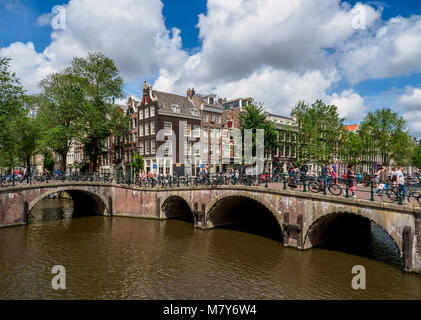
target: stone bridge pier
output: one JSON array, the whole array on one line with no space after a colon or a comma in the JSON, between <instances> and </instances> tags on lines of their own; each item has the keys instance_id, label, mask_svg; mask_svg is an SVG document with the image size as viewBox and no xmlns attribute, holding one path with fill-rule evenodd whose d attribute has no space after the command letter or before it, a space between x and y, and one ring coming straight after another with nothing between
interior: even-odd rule
<instances>
[{"instance_id":1,"label":"stone bridge pier","mask_svg":"<svg viewBox=\"0 0 421 320\"><path fill-rule=\"evenodd\" d=\"M249 230L258 234L263 233L279 241L282 245L302 249L308 249L321 244L338 235L354 242L363 243L370 231L371 222L382 228L395 245L401 257L405 271L421 272L421 207L416 207L340 197L258 187L236 186L216 186L182 187L171 190L166 188L141 188L133 186L99 183L64 182L64 183L24 186L0 189L0 226L13 226L25 224L32 209L40 200L55 192L67 192L74 201L75 212L138 218L162 219L182 219L190 222L197 228L205 230L240 223L242 230Z\"/></svg>"}]
</instances>

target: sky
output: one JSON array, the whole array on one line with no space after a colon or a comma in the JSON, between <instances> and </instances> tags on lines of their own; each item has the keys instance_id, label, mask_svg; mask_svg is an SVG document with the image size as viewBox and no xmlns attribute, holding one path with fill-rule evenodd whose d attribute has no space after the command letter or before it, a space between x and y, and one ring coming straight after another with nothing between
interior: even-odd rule
<instances>
[{"instance_id":1,"label":"sky","mask_svg":"<svg viewBox=\"0 0 421 320\"><path fill-rule=\"evenodd\" d=\"M421 0L358 1L324 0L179 0L58 0L0 0L0 56L12 58L11 67L28 93L39 93L38 82L50 73L63 70L75 56L84 56L89 52L100 51L114 60L125 82L125 93L139 98L145 80L152 84L153 89L184 95L190 87L203 94L216 93L220 98L252 97L272 113L288 116L293 106L301 100L312 104L317 98L336 106L347 124L359 123L368 112L384 107L390 107L407 119L409 133L421 139Z\"/></svg>"}]
</instances>

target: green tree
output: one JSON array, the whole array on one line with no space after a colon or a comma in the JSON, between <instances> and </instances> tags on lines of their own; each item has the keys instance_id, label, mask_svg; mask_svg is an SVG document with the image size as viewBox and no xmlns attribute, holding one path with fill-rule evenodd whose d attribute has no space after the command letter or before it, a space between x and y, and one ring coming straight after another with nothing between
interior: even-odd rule
<instances>
[{"instance_id":1,"label":"green tree","mask_svg":"<svg viewBox=\"0 0 421 320\"><path fill-rule=\"evenodd\" d=\"M40 148L45 149L50 148L61 156L61 170L66 171L66 159L73 139L78 139L82 134L83 120L85 108L85 101L83 91L78 81L72 75L65 73L55 73L48 76L40 82L40 87L42 91L39 97L39 107L37 115L37 122L41 131Z\"/></svg>"},{"instance_id":2,"label":"green tree","mask_svg":"<svg viewBox=\"0 0 421 320\"><path fill-rule=\"evenodd\" d=\"M84 111L82 117L83 121L83 132L81 136L81 141L84 146L84 152L88 155L90 160L93 164L93 170L96 171L97 165L97 160L102 150L104 138L109 137L112 133L117 135L126 130L128 122L128 118L122 113L120 108L114 104L114 99L123 97L123 81L119 74L119 72L113 61L100 53L91 53L85 58L74 58L71 66L65 72L75 78L83 90L84 104Z\"/></svg>"},{"instance_id":3,"label":"green tree","mask_svg":"<svg viewBox=\"0 0 421 320\"><path fill-rule=\"evenodd\" d=\"M332 162L338 155L341 138L345 133L343 122L345 120L339 116L336 105L326 105L322 100L318 100L310 106L301 101L292 109L291 116L296 120L299 131L297 141L298 150L297 154L300 161L316 163L320 165Z\"/></svg>"},{"instance_id":4,"label":"green tree","mask_svg":"<svg viewBox=\"0 0 421 320\"><path fill-rule=\"evenodd\" d=\"M246 113L241 115L240 120L240 129L241 127L243 138L244 136L244 129L252 129L253 155L256 151L256 129L264 129L264 144L265 152L269 152L273 154L274 149L280 146L278 135L278 131L273 122L266 119L266 113L263 106L257 106L252 104L245 107Z\"/></svg>"},{"instance_id":5,"label":"green tree","mask_svg":"<svg viewBox=\"0 0 421 320\"><path fill-rule=\"evenodd\" d=\"M421 146L417 146L414 151L412 157L412 165L421 170Z\"/></svg>"},{"instance_id":6,"label":"green tree","mask_svg":"<svg viewBox=\"0 0 421 320\"><path fill-rule=\"evenodd\" d=\"M359 133L363 142L363 149L368 150L373 155L380 154L381 156L382 163L389 165L392 160L397 164L406 165L410 163L413 149L413 145L412 138L405 129L406 127L406 122L404 118L389 108L383 108L373 112L369 112L360 124Z\"/></svg>"},{"instance_id":7,"label":"green tree","mask_svg":"<svg viewBox=\"0 0 421 320\"><path fill-rule=\"evenodd\" d=\"M0 165L11 167L15 166L18 160L16 148L17 148L17 141L16 136L18 125L17 121L23 116L24 112L23 106L24 104L24 91L19 81L14 73L10 71L10 59L6 58L0 58L0 140Z\"/></svg>"},{"instance_id":8,"label":"green tree","mask_svg":"<svg viewBox=\"0 0 421 320\"><path fill-rule=\"evenodd\" d=\"M135 153L133 162L131 162L130 166L133 168L135 168L138 175L139 175L140 171L142 171L144 168L144 160L142 156L138 153Z\"/></svg>"},{"instance_id":9,"label":"green tree","mask_svg":"<svg viewBox=\"0 0 421 320\"><path fill-rule=\"evenodd\" d=\"M31 173L31 160L32 156L36 154L38 148L40 136L40 132L38 127L38 123L33 105L33 98L29 96L25 99L26 101L24 111L25 109L25 114L21 117L17 119L16 124L17 131L16 134L16 139L17 144L16 149L17 155L19 160L23 161L28 167Z\"/></svg>"}]
</instances>

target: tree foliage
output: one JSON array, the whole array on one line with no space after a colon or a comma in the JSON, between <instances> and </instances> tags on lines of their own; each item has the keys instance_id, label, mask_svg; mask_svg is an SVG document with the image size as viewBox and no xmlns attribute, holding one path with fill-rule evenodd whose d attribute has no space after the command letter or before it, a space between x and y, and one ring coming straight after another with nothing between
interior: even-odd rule
<instances>
[{"instance_id":1,"label":"tree foliage","mask_svg":"<svg viewBox=\"0 0 421 320\"><path fill-rule=\"evenodd\" d=\"M412 165L421 170L421 146L417 146L414 150L412 157Z\"/></svg>"},{"instance_id":2,"label":"tree foliage","mask_svg":"<svg viewBox=\"0 0 421 320\"><path fill-rule=\"evenodd\" d=\"M24 111L23 107L24 103L24 91L19 81L14 73L10 71L10 59L6 58L0 58L0 141L0 165L10 167L16 166L18 160L17 153L17 148L18 146L16 133L18 132L17 120L24 115Z\"/></svg>"},{"instance_id":3,"label":"tree foliage","mask_svg":"<svg viewBox=\"0 0 421 320\"><path fill-rule=\"evenodd\" d=\"M326 105L322 100L318 100L310 106L301 101L293 108L291 115L297 122L299 132L297 140L298 150L297 154L300 161L316 163L320 165L332 162L338 156L341 138L346 134L343 123L344 119L339 116L336 105ZM351 136L346 136L351 140L356 140Z\"/></svg>"},{"instance_id":4,"label":"tree foliage","mask_svg":"<svg viewBox=\"0 0 421 320\"><path fill-rule=\"evenodd\" d=\"M137 170L137 174L139 174L140 171L144 169L144 160L142 156L138 153L135 153L134 155L134 159L130 164L131 167L136 169Z\"/></svg>"},{"instance_id":5,"label":"tree foliage","mask_svg":"<svg viewBox=\"0 0 421 320\"><path fill-rule=\"evenodd\" d=\"M71 67L66 69L66 73L71 75L82 89L84 101L84 111L81 118L83 123L83 132L80 139L84 146L84 152L88 155L90 160L93 164L93 170L96 171L97 164L97 160L103 146L103 140L113 133L118 135L127 128L128 120L122 112L119 107L114 104L114 99L123 97L123 81L119 74L119 72L113 61L100 53L91 53L85 58L74 58Z\"/></svg>"},{"instance_id":6,"label":"tree foliage","mask_svg":"<svg viewBox=\"0 0 421 320\"><path fill-rule=\"evenodd\" d=\"M48 147L59 154L62 160L61 167L61 171L65 171L67 155L70 149L73 139L78 139L81 135L84 124L82 118L85 111L86 110L83 91L80 85L72 75L67 73L55 73L49 75L39 83L42 91L39 97L39 107L37 115L37 121L42 134L40 144L42 148Z\"/></svg>"},{"instance_id":7,"label":"tree foliage","mask_svg":"<svg viewBox=\"0 0 421 320\"><path fill-rule=\"evenodd\" d=\"M383 108L373 112L369 112L360 124L359 130L359 134L363 142L362 149L367 150L372 155L380 154L382 163L388 165L390 164L392 160L397 164L404 165L408 165L411 160L412 153L414 146L411 137L406 130L406 122L404 118L389 108Z\"/></svg>"},{"instance_id":8,"label":"tree foliage","mask_svg":"<svg viewBox=\"0 0 421 320\"><path fill-rule=\"evenodd\" d=\"M273 122L268 120L266 117L266 113L263 106L258 106L251 104L245 107L246 113L241 115L240 120L240 129L241 127L243 138L244 136L244 130L249 129L253 130L252 133L253 154L255 154L256 148L256 129L264 129L264 147L266 152L272 152L275 148L280 146L278 135L278 131L275 126Z\"/></svg>"}]
</instances>

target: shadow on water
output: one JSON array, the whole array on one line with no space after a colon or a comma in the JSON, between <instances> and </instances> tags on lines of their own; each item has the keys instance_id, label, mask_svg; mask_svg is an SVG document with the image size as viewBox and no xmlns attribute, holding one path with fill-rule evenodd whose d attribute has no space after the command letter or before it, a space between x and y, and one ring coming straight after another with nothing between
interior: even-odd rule
<instances>
[{"instance_id":1,"label":"shadow on water","mask_svg":"<svg viewBox=\"0 0 421 320\"><path fill-rule=\"evenodd\" d=\"M388 233L379 226L365 218L349 215L342 215L344 216L333 221L323 230L325 242L316 246L318 248L343 252L371 259L383 262L402 269L403 264L398 247Z\"/></svg>"},{"instance_id":2,"label":"shadow on water","mask_svg":"<svg viewBox=\"0 0 421 320\"><path fill-rule=\"evenodd\" d=\"M270 210L260 203L254 200L242 197L231 197L223 200L216 204L210 213L210 219L217 228L238 231L253 234L274 240L281 243L283 242L283 237L282 230L279 223Z\"/></svg>"},{"instance_id":3,"label":"shadow on water","mask_svg":"<svg viewBox=\"0 0 421 320\"><path fill-rule=\"evenodd\" d=\"M29 214L28 219L28 224L37 224L47 222L51 222L61 220L68 220L92 216L98 216L100 215L88 211L82 210L78 210L78 212L75 212L74 201L69 197L68 196L61 198L46 198L39 201L33 208Z\"/></svg>"}]
</instances>

